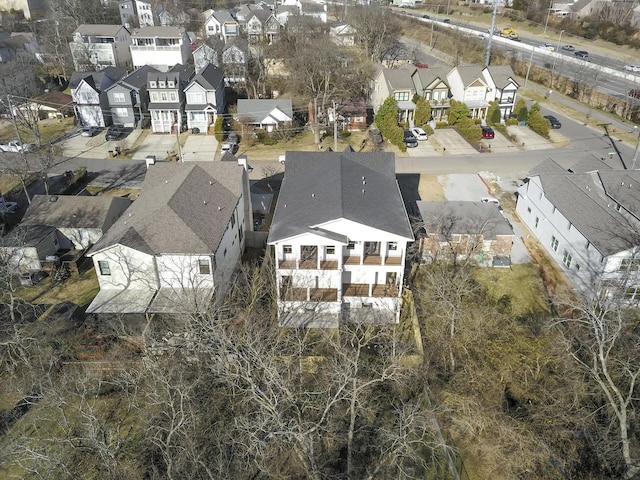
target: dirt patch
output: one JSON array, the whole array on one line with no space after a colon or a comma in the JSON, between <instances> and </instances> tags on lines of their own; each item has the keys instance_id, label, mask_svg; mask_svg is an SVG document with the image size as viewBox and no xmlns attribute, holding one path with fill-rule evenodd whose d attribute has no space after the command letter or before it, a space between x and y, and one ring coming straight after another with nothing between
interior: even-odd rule
<instances>
[{"instance_id":1,"label":"dirt patch","mask_svg":"<svg viewBox=\"0 0 640 480\"><path fill-rule=\"evenodd\" d=\"M442 201L446 200L444 189L437 176L433 175L421 175L419 183L418 191L420 199L426 201ZM446 180L446 177L442 177Z\"/></svg>"}]
</instances>

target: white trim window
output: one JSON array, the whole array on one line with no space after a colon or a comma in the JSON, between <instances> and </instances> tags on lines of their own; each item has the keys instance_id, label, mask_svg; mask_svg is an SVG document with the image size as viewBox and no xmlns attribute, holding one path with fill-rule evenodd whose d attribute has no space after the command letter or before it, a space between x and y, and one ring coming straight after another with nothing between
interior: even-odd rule
<instances>
[{"instance_id":1,"label":"white trim window","mask_svg":"<svg viewBox=\"0 0 640 480\"><path fill-rule=\"evenodd\" d=\"M115 103L123 103L127 100L126 99L124 92L114 92L113 97Z\"/></svg>"}]
</instances>

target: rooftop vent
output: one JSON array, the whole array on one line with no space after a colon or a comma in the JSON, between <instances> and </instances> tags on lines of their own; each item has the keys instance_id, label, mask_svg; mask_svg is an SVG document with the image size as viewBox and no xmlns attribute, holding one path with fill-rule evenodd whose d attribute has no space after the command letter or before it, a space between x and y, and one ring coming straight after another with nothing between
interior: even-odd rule
<instances>
[{"instance_id":1,"label":"rooftop vent","mask_svg":"<svg viewBox=\"0 0 640 480\"><path fill-rule=\"evenodd\" d=\"M56 202L58 200L58 196L54 195L52 196L50 196L49 201L52 202Z\"/></svg>"}]
</instances>

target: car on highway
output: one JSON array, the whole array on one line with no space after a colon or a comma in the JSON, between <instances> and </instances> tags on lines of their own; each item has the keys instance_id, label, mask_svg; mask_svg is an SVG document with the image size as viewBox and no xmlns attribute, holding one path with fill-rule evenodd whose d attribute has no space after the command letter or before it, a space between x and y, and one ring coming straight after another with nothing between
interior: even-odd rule
<instances>
[{"instance_id":1,"label":"car on highway","mask_svg":"<svg viewBox=\"0 0 640 480\"><path fill-rule=\"evenodd\" d=\"M496 137L494 131L491 127L487 126L482 126L482 138L488 139L492 139Z\"/></svg>"},{"instance_id":2,"label":"car on highway","mask_svg":"<svg viewBox=\"0 0 640 480\"><path fill-rule=\"evenodd\" d=\"M562 126L560 121L555 117L551 115L548 115L543 118L545 118L550 122L552 130L553 129L560 129L561 127Z\"/></svg>"},{"instance_id":3,"label":"car on highway","mask_svg":"<svg viewBox=\"0 0 640 480\"><path fill-rule=\"evenodd\" d=\"M427 134L422 128L418 127L415 127L411 129L411 133L416 137L418 141L423 141L428 140L428 136Z\"/></svg>"},{"instance_id":4,"label":"car on highway","mask_svg":"<svg viewBox=\"0 0 640 480\"><path fill-rule=\"evenodd\" d=\"M14 153L27 152L33 149L33 145L29 144L23 144L19 141L12 141L4 143L0 143L0 151L5 152L10 152Z\"/></svg>"},{"instance_id":5,"label":"car on highway","mask_svg":"<svg viewBox=\"0 0 640 480\"><path fill-rule=\"evenodd\" d=\"M625 65L624 68L624 70L629 71L636 73L640 72L640 65Z\"/></svg>"},{"instance_id":6,"label":"car on highway","mask_svg":"<svg viewBox=\"0 0 640 480\"><path fill-rule=\"evenodd\" d=\"M563 45L561 48L566 51L573 52L575 51L575 47L571 45Z\"/></svg>"},{"instance_id":7,"label":"car on highway","mask_svg":"<svg viewBox=\"0 0 640 480\"><path fill-rule=\"evenodd\" d=\"M575 51L574 54L576 57L584 59L588 59L589 58L589 54L587 51L579 50L580 51Z\"/></svg>"},{"instance_id":8,"label":"car on highway","mask_svg":"<svg viewBox=\"0 0 640 480\"><path fill-rule=\"evenodd\" d=\"M427 14L421 16L423 17L421 18L426 19L430 19L429 15L425 15Z\"/></svg>"},{"instance_id":9,"label":"car on highway","mask_svg":"<svg viewBox=\"0 0 640 480\"><path fill-rule=\"evenodd\" d=\"M418 141L414 134L409 130L405 128L404 133L404 145L408 148L414 148L418 147Z\"/></svg>"},{"instance_id":10,"label":"car on highway","mask_svg":"<svg viewBox=\"0 0 640 480\"><path fill-rule=\"evenodd\" d=\"M553 52L555 51L555 47L552 45L548 43L544 43L546 44L540 45L538 47L539 49L551 52Z\"/></svg>"},{"instance_id":11,"label":"car on highway","mask_svg":"<svg viewBox=\"0 0 640 480\"><path fill-rule=\"evenodd\" d=\"M448 19L444 19L443 22L444 23L450 24L451 22L451 20L447 18Z\"/></svg>"},{"instance_id":12,"label":"car on highway","mask_svg":"<svg viewBox=\"0 0 640 480\"><path fill-rule=\"evenodd\" d=\"M86 126L82 128L81 132L81 136L86 137L91 137L95 136L98 132L99 131L98 127L94 126Z\"/></svg>"},{"instance_id":13,"label":"car on highway","mask_svg":"<svg viewBox=\"0 0 640 480\"><path fill-rule=\"evenodd\" d=\"M105 138L107 141L116 140L120 138L124 132L124 125L120 124L116 124L109 126L106 133Z\"/></svg>"}]
</instances>

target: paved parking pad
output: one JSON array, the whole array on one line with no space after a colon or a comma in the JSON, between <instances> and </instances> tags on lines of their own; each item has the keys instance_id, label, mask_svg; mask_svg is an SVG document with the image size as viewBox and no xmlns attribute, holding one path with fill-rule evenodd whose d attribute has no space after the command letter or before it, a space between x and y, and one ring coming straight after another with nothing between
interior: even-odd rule
<instances>
[{"instance_id":1,"label":"paved parking pad","mask_svg":"<svg viewBox=\"0 0 640 480\"><path fill-rule=\"evenodd\" d=\"M177 153L177 137L173 134L149 133L137 148L132 158L135 160L144 160L148 156L155 156L157 160L166 160L170 153Z\"/></svg>"},{"instance_id":2,"label":"paved parking pad","mask_svg":"<svg viewBox=\"0 0 640 480\"><path fill-rule=\"evenodd\" d=\"M195 135L189 135L182 150L183 150L184 161L213 161L218 147L218 142L214 135L208 135L199 134Z\"/></svg>"},{"instance_id":3,"label":"paved parking pad","mask_svg":"<svg viewBox=\"0 0 640 480\"><path fill-rule=\"evenodd\" d=\"M496 130L494 130L495 137L492 139L483 139L482 144L486 146L491 153L513 153L521 151L521 148L520 148L506 137Z\"/></svg>"},{"instance_id":4,"label":"paved parking pad","mask_svg":"<svg viewBox=\"0 0 640 480\"><path fill-rule=\"evenodd\" d=\"M478 153L476 149L469 144L457 131L451 128L447 128L445 129L436 129L433 136L439 146L441 151L437 153L452 155L474 154Z\"/></svg>"},{"instance_id":5,"label":"paved parking pad","mask_svg":"<svg viewBox=\"0 0 640 480\"><path fill-rule=\"evenodd\" d=\"M510 135L515 135L517 138L517 143L519 143L524 150L541 150L554 148L553 144L548 140L534 132L532 129L527 126L515 126L507 126L507 130Z\"/></svg>"},{"instance_id":6,"label":"paved parking pad","mask_svg":"<svg viewBox=\"0 0 640 480\"><path fill-rule=\"evenodd\" d=\"M427 141L418 141L418 147L414 148L408 148L407 151L408 156L413 157L421 157L440 156L441 154L439 151L438 153L433 145L430 140Z\"/></svg>"},{"instance_id":7,"label":"paved parking pad","mask_svg":"<svg viewBox=\"0 0 640 480\"><path fill-rule=\"evenodd\" d=\"M63 144L63 155L70 158L79 157L95 159L102 159L109 158L109 151L115 151L116 147L125 148L130 148L136 141L141 134L141 130L132 130L125 136L120 139L112 141L106 141L105 136L106 132L106 128L102 128L94 137L82 137L79 133L66 139Z\"/></svg>"}]
</instances>

